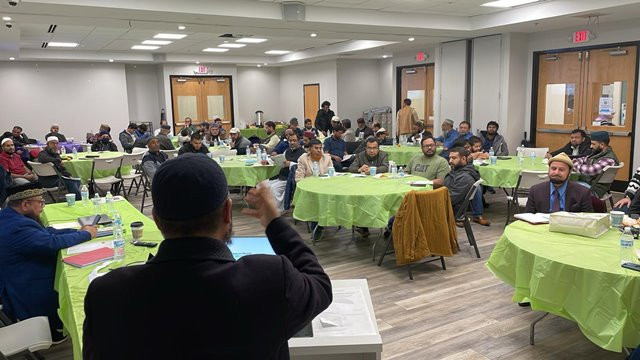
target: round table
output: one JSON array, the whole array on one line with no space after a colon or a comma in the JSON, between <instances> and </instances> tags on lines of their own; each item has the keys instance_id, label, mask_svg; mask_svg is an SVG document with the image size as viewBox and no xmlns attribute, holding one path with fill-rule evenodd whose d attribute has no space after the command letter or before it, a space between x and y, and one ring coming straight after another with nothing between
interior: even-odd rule
<instances>
[{"instance_id":1,"label":"round table","mask_svg":"<svg viewBox=\"0 0 640 360\"><path fill-rule=\"evenodd\" d=\"M421 155L422 153L421 147L416 145L393 145L389 146L380 146L380 149L387 153L389 161L393 161L399 165L407 165L410 159L418 155ZM441 146L438 146L436 150L436 154L440 154L443 149Z\"/></svg>"},{"instance_id":2,"label":"round table","mask_svg":"<svg viewBox=\"0 0 640 360\"><path fill-rule=\"evenodd\" d=\"M244 129L240 129L240 133L241 133L243 137L247 138L247 139L252 136L256 136L262 139L266 138L267 134L264 128L246 128ZM284 133L285 127L277 124L276 129L276 133L280 136Z\"/></svg>"},{"instance_id":3,"label":"round table","mask_svg":"<svg viewBox=\"0 0 640 360\"><path fill-rule=\"evenodd\" d=\"M517 184L520 173L523 170L547 171L549 166L542 162L543 158L536 158L534 162L529 158L525 158L522 165L519 165L518 160L516 156L513 156L508 159L502 160L498 159L496 165L480 165L474 164L484 181L483 185L495 187L514 188ZM488 158L485 163L489 164Z\"/></svg>"},{"instance_id":4,"label":"round table","mask_svg":"<svg viewBox=\"0 0 640 360\"><path fill-rule=\"evenodd\" d=\"M220 164L229 185L232 186L246 186L255 187L258 183L262 181L278 175L280 170L280 168L274 165L262 166L264 165L245 165L245 160L249 157L245 156L226 156L224 163ZM219 157L214 157L215 160L219 162Z\"/></svg>"},{"instance_id":5,"label":"round table","mask_svg":"<svg viewBox=\"0 0 640 360\"><path fill-rule=\"evenodd\" d=\"M548 225L532 225L518 220L505 228L486 265L500 279L515 288L513 300L519 303L528 297L533 310L548 312L576 322L584 335L597 345L608 350L620 352L623 347L636 347L640 342L640 273L620 267L619 259L619 247L620 231L612 230L597 239L551 232Z\"/></svg>"},{"instance_id":6,"label":"round table","mask_svg":"<svg viewBox=\"0 0 640 360\"><path fill-rule=\"evenodd\" d=\"M417 176L406 176L400 179L385 178L379 179L370 176L364 177L353 177L349 174L330 178L324 177L308 177L298 182L295 190L293 202L295 206L293 214L294 218L303 221L313 221L322 226L343 226L349 228L353 226L358 226L378 228L385 228L390 217L396 213L406 193L412 190L430 190L432 186L422 187L412 187L406 183L411 180L426 180Z\"/></svg>"},{"instance_id":7,"label":"round table","mask_svg":"<svg viewBox=\"0 0 640 360\"><path fill-rule=\"evenodd\" d=\"M92 163L93 163L91 158L87 159L85 156L89 153L80 153L77 160L66 160L62 162L64 166L73 177L81 179L82 184L86 184L91 178ZM91 155L97 155L101 158L113 158L125 154L121 152L92 152ZM111 176L116 174L116 170L99 170L101 171L96 171L97 177L102 177ZM130 173L132 169L131 166L123 166L120 173L126 174Z\"/></svg>"}]
</instances>

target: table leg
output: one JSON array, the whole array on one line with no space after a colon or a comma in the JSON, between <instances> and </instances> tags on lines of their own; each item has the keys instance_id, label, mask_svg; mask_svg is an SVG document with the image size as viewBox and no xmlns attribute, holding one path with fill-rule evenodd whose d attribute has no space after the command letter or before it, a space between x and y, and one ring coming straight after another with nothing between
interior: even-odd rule
<instances>
[{"instance_id":1,"label":"table leg","mask_svg":"<svg viewBox=\"0 0 640 360\"><path fill-rule=\"evenodd\" d=\"M534 319L530 325L530 345L534 345L534 337L535 325L540 321L546 317L550 313L546 312Z\"/></svg>"}]
</instances>

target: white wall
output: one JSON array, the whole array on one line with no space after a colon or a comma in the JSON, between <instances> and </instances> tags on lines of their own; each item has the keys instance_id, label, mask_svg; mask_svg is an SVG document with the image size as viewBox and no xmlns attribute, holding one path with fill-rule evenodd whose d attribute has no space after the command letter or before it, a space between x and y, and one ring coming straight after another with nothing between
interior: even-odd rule
<instances>
[{"instance_id":1,"label":"white wall","mask_svg":"<svg viewBox=\"0 0 640 360\"><path fill-rule=\"evenodd\" d=\"M471 72L471 113L469 119L474 133L479 129L484 130L488 122L493 120L501 124L503 122L500 116L501 76L502 68L501 64L502 54L502 42L501 35L494 35L492 36L482 37L473 39L473 50ZM459 122L466 119L453 119L457 126Z\"/></svg>"},{"instance_id":2,"label":"white wall","mask_svg":"<svg viewBox=\"0 0 640 360\"><path fill-rule=\"evenodd\" d=\"M395 85L394 80L395 76L394 63L392 58L386 58L378 61L379 87L378 91L379 93L379 100L380 106L388 106L392 107L392 112L395 112L393 105L395 101Z\"/></svg>"},{"instance_id":3,"label":"white wall","mask_svg":"<svg viewBox=\"0 0 640 360\"><path fill-rule=\"evenodd\" d=\"M283 67L280 70L280 106L283 118L288 119L295 117L301 120L304 116L303 85L316 83L320 83L320 103L326 100L332 104L331 109L340 116L337 92L337 65L335 60L324 61Z\"/></svg>"},{"instance_id":4,"label":"white wall","mask_svg":"<svg viewBox=\"0 0 640 360\"><path fill-rule=\"evenodd\" d=\"M528 34L514 33L509 33L502 36L503 51L502 52L502 62L500 114L500 132L505 138L507 142L511 153L514 153L516 148L522 139L526 130L528 139L530 139L529 128L524 124L526 103L530 101L527 97L526 79L527 69L527 58Z\"/></svg>"},{"instance_id":5,"label":"white wall","mask_svg":"<svg viewBox=\"0 0 640 360\"><path fill-rule=\"evenodd\" d=\"M102 122L109 124L112 129L112 136L117 138L117 133L129 123L129 113L127 97L127 89L124 65L103 63L0 62L0 131L10 131L13 125L21 125L28 136L42 140L49 131L51 123L60 123L60 132L77 140L84 140L87 132L96 132Z\"/></svg>"},{"instance_id":6,"label":"white wall","mask_svg":"<svg viewBox=\"0 0 640 360\"><path fill-rule=\"evenodd\" d=\"M159 86L157 75L157 65L126 65L125 69L129 115L130 121L135 122L153 122L155 130L159 127L161 106L160 103L160 92L161 86Z\"/></svg>"},{"instance_id":7,"label":"white wall","mask_svg":"<svg viewBox=\"0 0 640 360\"><path fill-rule=\"evenodd\" d=\"M434 130L436 134L440 135L440 126L443 120L447 118L452 119L456 124L464 119L464 113L466 100L466 56L467 50L466 45L466 41L457 41L455 42L445 43L441 44L440 51L440 62L436 64L436 74L439 74L438 82L439 88L439 108L434 120Z\"/></svg>"},{"instance_id":8,"label":"white wall","mask_svg":"<svg viewBox=\"0 0 640 360\"><path fill-rule=\"evenodd\" d=\"M347 118L351 120L353 126L355 127L355 121L362 116L364 111L370 108L382 106L391 104L382 102L380 88L381 82L380 70L377 59L339 59L337 62L337 98L340 105L340 113L335 113L342 119Z\"/></svg>"},{"instance_id":9,"label":"white wall","mask_svg":"<svg viewBox=\"0 0 640 360\"><path fill-rule=\"evenodd\" d=\"M281 121L287 121L290 119L283 116L284 111L280 106L280 68L276 67L237 67L238 85L238 109L239 117L236 122L236 126L243 127L249 123L254 123L255 117L255 111L260 110L264 111L264 120ZM298 117L301 122L302 117Z\"/></svg>"}]
</instances>

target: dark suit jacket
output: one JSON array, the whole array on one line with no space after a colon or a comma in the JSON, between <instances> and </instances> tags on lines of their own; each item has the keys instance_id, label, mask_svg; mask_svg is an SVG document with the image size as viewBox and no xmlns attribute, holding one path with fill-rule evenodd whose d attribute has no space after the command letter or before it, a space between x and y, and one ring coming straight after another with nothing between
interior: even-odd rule
<instances>
[{"instance_id":1,"label":"dark suit jacket","mask_svg":"<svg viewBox=\"0 0 640 360\"><path fill-rule=\"evenodd\" d=\"M555 156L563 152L567 155L572 158L578 157L587 156L591 154L591 149L590 147L591 141L589 137L586 137L583 142L579 146L579 155L575 156L571 154L573 150L569 141L564 147L549 153L553 156Z\"/></svg>"},{"instance_id":2,"label":"dark suit jacket","mask_svg":"<svg viewBox=\"0 0 640 360\"><path fill-rule=\"evenodd\" d=\"M300 330L331 303L332 295L330 279L324 272L310 248L306 246L298 233L283 218L277 218L268 225L266 233L277 256L261 255L250 255L235 261L228 247L221 241L209 238L190 238L168 239L162 242L155 257L143 265L120 268L94 280L90 285L85 299L85 315L83 343L83 359L289 359L287 340Z\"/></svg>"},{"instance_id":3,"label":"dark suit jacket","mask_svg":"<svg viewBox=\"0 0 640 360\"><path fill-rule=\"evenodd\" d=\"M588 188L575 183L576 182L569 181L565 194L565 211L572 212L593 212L593 209L591 201L591 194ZM548 180L546 182L535 185L530 189L525 211L528 213L549 213L550 205L550 184Z\"/></svg>"}]
</instances>

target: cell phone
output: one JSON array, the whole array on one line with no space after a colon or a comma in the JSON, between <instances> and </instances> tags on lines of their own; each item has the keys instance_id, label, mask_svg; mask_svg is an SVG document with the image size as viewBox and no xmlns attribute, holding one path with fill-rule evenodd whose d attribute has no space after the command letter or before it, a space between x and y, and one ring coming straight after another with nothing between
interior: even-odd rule
<instances>
[{"instance_id":1,"label":"cell phone","mask_svg":"<svg viewBox=\"0 0 640 360\"><path fill-rule=\"evenodd\" d=\"M482 163L478 166L488 166L490 165L486 163Z\"/></svg>"},{"instance_id":2,"label":"cell phone","mask_svg":"<svg viewBox=\"0 0 640 360\"><path fill-rule=\"evenodd\" d=\"M147 247L152 248L158 245L158 243L154 242L147 242L139 241L135 241L134 240L133 245L138 246Z\"/></svg>"},{"instance_id":3,"label":"cell phone","mask_svg":"<svg viewBox=\"0 0 640 360\"><path fill-rule=\"evenodd\" d=\"M638 271L640 271L640 264L631 263L627 262L628 263L623 263L621 266L628 269Z\"/></svg>"}]
</instances>

